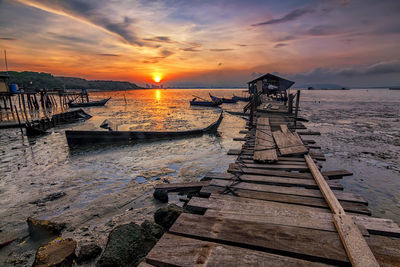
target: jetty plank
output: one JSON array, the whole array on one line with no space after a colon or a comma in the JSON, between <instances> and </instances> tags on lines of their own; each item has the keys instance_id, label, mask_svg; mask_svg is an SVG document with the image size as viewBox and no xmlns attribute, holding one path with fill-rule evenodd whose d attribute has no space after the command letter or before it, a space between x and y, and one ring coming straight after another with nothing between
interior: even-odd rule
<instances>
[{"instance_id":1,"label":"jetty plank","mask_svg":"<svg viewBox=\"0 0 400 267\"><path fill-rule=\"evenodd\" d=\"M320 199L312 197L298 196L277 193L265 192L254 191L242 189L235 189L235 193L241 197L246 198L264 200L292 204L329 209L329 207L324 199ZM346 211L361 214L367 215L371 215L371 213L368 209L365 204L344 201L340 201L340 202ZM214 186L206 186L208 187L203 187L200 193L203 196L208 197L212 194L218 194L222 192L225 188ZM387 232L386 230L382 231L382 234L391 233L394 231L394 236L396 236L396 232L400 233L400 229L397 229L396 226L392 226L389 222L385 222L385 227L390 228ZM379 224L374 226L376 228L382 226ZM379 229L383 230L382 228Z\"/></svg>"},{"instance_id":2,"label":"jetty plank","mask_svg":"<svg viewBox=\"0 0 400 267\"><path fill-rule=\"evenodd\" d=\"M258 184L241 182L233 185L231 181L225 180L218 180L212 179L209 185L224 187L228 186L234 188L265 192L279 193L284 194L301 196L305 196L319 198L324 198L322 194L319 190L300 188L285 187L279 186ZM335 189L334 193L338 199L352 202L363 203L367 203L361 196L354 194L345 192L337 191Z\"/></svg>"},{"instance_id":3,"label":"jetty plank","mask_svg":"<svg viewBox=\"0 0 400 267\"><path fill-rule=\"evenodd\" d=\"M191 214L181 214L169 231L171 233L183 235L189 237L196 237L204 240L224 243L238 246L251 248L255 250L266 251L272 250L276 253L283 255L288 255L304 259L340 264L348 263L349 261L343 247L339 237L336 233L318 230L256 222L248 222L244 223L240 220L203 216Z\"/></svg>"},{"instance_id":4,"label":"jetty plank","mask_svg":"<svg viewBox=\"0 0 400 267\"><path fill-rule=\"evenodd\" d=\"M302 171L308 171L308 167L306 165L290 164L266 164L250 163L246 163L245 162L244 167L249 168L269 169L283 170Z\"/></svg>"},{"instance_id":5,"label":"jetty plank","mask_svg":"<svg viewBox=\"0 0 400 267\"><path fill-rule=\"evenodd\" d=\"M196 190L196 189L200 190L203 186L206 186L210 183L207 181L199 181L201 182L182 183L163 184L159 184L155 185L155 190L163 190L169 192L176 192L188 190Z\"/></svg>"},{"instance_id":6,"label":"jetty plank","mask_svg":"<svg viewBox=\"0 0 400 267\"><path fill-rule=\"evenodd\" d=\"M318 189L318 187L314 180L310 179L301 179L282 177L272 176L254 175L250 175L244 174L240 175L240 179L245 182L276 185L289 186L295 186L309 188ZM230 180L235 179L236 176L228 173L221 173L223 174L209 175L204 176L207 179L211 179L210 175L214 179ZM328 183L331 188L337 190L343 190L343 186L338 183L334 181L329 181Z\"/></svg>"},{"instance_id":7,"label":"jetty plank","mask_svg":"<svg viewBox=\"0 0 400 267\"><path fill-rule=\"evenodd\" d=\"M257 120L256 132L255 137L254 156L254 160L264 162L276 161L278 158L275 147L275 143L272 134L269 119L265 117L259 117Z\"/></svg>"},{"instance_id":8,"label":"jetty plank","mask_svg":"<svg viewBox=\"0 0 400 267\"><path fill-rule=\"evenodd\" d=\"M162 237L152 250L146 257L146 261L155 265L160 266L225 266L233 264L237 266L252 266L263 267L267 262L269 266L280 266L284 265L289 266L325 266L324 264L283 256L275 254L222 244L185 237L166 233Z\"/></svg>"},{"instance_id":9,"label":"jetty plank","mask_svg":"<svg viewBox=\"0 0 400 267\"><path fill-rule=\"evenodd\" d=\"M322 172L322 175L329 178L330 179L339 179L343 177L344 176L349 176L353 175L353 173L346 170L334 170L332 171L326 171Z\"/></svg>"},{"instance_id":10,"label":"jetty plank","mask_svg":"<svg viewBox=\"0 0 400 267\"><path fill-rule=\"evenodd\" d=\"M234 164L230 164L228 170L228 172L235 172L239 171L246 174L267 175L285 177L295 178L304 179L313 179L311 173L303 173L291 172L279 170L260 169L254 168L249 168L242 166L241 166Z\"/></svg>"},{"instance_id":11,"label":"jetty plank","mask_svg":"<svg viewBox=\"0 0 400 267\"><path fill-rule=\"evenodd\" d=\"M315 132L311 131L307 131L305 132L296 132L300 135L321 135L321 133L319 132L313 131Z\"/></svg>"},{"instance_id":12,"label":"jetty plank","mask_svg":"<svg viewBox=\"0 0 400 267\"><path fill-rule=\"evenodd\" d=\"M289 131L285 125L281 125L281 130L283 127L283 131L274 131L273 134L274 139L279 149L280 154L283 155L290 155L303 154L308 152L308 150L304 145L302 141L294 134Z\"/></svg>"}]
</instances>

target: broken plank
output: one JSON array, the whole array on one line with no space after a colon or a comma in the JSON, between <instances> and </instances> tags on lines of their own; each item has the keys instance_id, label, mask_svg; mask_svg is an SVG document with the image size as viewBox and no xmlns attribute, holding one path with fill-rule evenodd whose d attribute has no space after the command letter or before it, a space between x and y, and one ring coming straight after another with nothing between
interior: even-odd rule
<instances>
[{"instance_id":1,"label":"broken plank","mask_svg":"<svg viewBox=\"0 0 400 267\"><path fill-rule=\"evenodd\" d=\"M339 179L343 177L344 176L349 176L353 175L353 173L346 170L335 170L331 171L325 171L321 174L330 179Z\"/></svg>"},{"instance_id":2,"label":"broken plank","mask_svg":"<svg viewBox=\"0 0 400 267\"><path fill-rule=\"evenodd\" d=\"M146 257L146 261L158 266L246 266L264 267L267 262L269 266L325 266L322 264L280 255L233 246L191 238L165 233L162 237L148 254Z\"/></svg>"},{"instance_id":3,"label":"broken plank","mask_svg":"<svg viewBox=\"0 0 400 267\"><path fill-rule=\"evenodd\" d=\"M304 132L296 132L300 135L321 135L321 133L319 132L308 131Z\"/></svg>"},{"instance_id":4,"label":"broken plank","mask_svg":"<svg viewBox=\"0 0 400 267\"><path fill-rule=\"evenodd\" d=\"M243 164L243 167L248 168L268 169L282 170L301 171L307 171L309 170L307 166L305 165L287 164L281 164L283 165L277 164L262 164L252 163L254 164L248 163L250 164Z\"/></svg>"},{"instance_id":5,"label":"broken plank","mask_svg":"<svg viewBox=\"0 0 400 267\"><path fill-rule=\"evenodd\" d=\"M200 187L207 186L209 183L209 181L199 181L201 182L182 183L161 184L159 184L155 185L155 190L161 190L169 192L176 192L190 190L199 190L202 188Z\"/></svg>"},{"instance_id":6,"label":"broken plank","mask_svg":"<svg viewBox=\"0 0 400 267\"><path fill-rule=\"evenodd\" d=\"M232 188L251 190L256 191L278 193L292 195L313 197L318 198L323 198L322 194L319 190L300 188L285 187L279 186L258 184L241 182L232 185L232 182L227 180L218 180L212 179L209 185L224 187L228 186ZM335 190L334 193L338 199L352 202L361 203L367 203L361 196L351 193L343 192Z\"/></svg>"},{"instance_id":7,"label":"broken plank","mask_svg":"<svg viewBox=\"0 0 400 267\"><path fill-rule=\"evenodd\" d=\"M274 139L273 139L269 122L269 118L259 117L257 120L256 132L255 136L254 155L254 160L264 162L272 162L277 160L277 156Z\"/></svg>"},{"instance_id":8,"label":"broken plank","mask_svg":"<svg viewBox=\"0 0 400 267\"><path fill-rule=\"evenodd\" d=\"M287 172L289 171L279 170L262 169L254 168L247 168L247 167L235 164L230 164L229 167L228 172L238 172L247 174L266 175L276 176L287 177L305 179L313 179L312 175L309 173Z\"/></svg>"}]
</instances>

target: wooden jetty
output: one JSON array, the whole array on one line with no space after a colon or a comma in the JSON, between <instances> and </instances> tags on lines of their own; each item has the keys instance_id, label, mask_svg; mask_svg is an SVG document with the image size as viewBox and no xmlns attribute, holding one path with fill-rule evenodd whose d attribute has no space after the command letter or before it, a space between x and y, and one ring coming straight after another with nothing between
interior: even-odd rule
<instances>
[{"instance_id":1,"label":"wooden jetty","mask_svg":"<svg viewBox=\"0 0 400 267\"><path fill-rule=\"evenodd\" d=\"M253 99L247 107L250 111L249 122L243 146L241 150L230 151L231 155L238 155L236 161L229 166L227 173L209 173L204 178L204 182L189 184L187 188L200 190L198 195L185 200L187 209L194 214L183 213L147 255L141 266L325 266L329 265L358 266L400 266L400 228L393 220L372 217L366 201L358 194L344 191L338 180L352 173L342 170L320 172L320 165L324 157L307 146L312 140L306 141L295 132L299 103L299 92L297 93L296 106L293 106L295 97L291 95L287 104L274 101L263 92L253 94ZM156 190L177 191L184 191L185 186L181 184L169 184Z\"/></svg>"}]
</instances>

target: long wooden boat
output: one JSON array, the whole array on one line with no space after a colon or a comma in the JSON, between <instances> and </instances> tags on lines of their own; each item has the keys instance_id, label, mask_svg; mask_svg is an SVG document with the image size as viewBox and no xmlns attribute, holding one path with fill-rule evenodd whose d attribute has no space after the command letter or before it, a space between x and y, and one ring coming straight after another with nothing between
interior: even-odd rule
<instances>
[{"instance_id":1,"label":"long wooden boat","mask_svg":"<svg viewBox=\"0 0 400 267\"><path fill-rule=\"evenodd\" d=\"M104 106L111 98L112 97L105 99L97 101L86 102L78 103L74 103L72 102L68 103L69 107L71 108L82 107L99 106Z\"/></svg>"},{"instance_id":2,"label":"long wooden boat","mask_svg":"<svg viewBox=\"0 0 400 267\"><path fill-rule=\"evenodd\" d=\"M53 115L51 119L49 118L42 119L25 123L26 133L27 136L35 136L39 135L46 134L48 130L56 126L66 124L72 123L88 119L92 117L92 116L88 114L81 109L75 110L58 114Z\"/></svg>"},{"instance_id":3,"label":"long wooden boat","mask_svg":"<svg viewBox=\"0 0 400 267\"><path fill-rule=\"evenodd\" d=\"M191 102L190 100L190 105L193 106L200 106L213 107L217 107L222 104L222 101L196 101L196 98L194 98Z\"/></svg>"},{"instance_id":4,"label":"long wooden boat","mask_svg":"<svg viewBox=\"0 0 400 267\"><path fill-rule=\"evenodd\" d=\"M237 99L233 99L221 98L216 97L210 94L209 94L213 102L214 101L221 101L223 103L237 103L238 101Z\"/></svg>"},{"instance_id":5,"label":"long wooden boat","mask_svg":"<svg viewBox=\"0 0 400 267\"><path fill-rule=\"evenodd\" d=\"M243 101L246 102L250 101L250 97L241 97L234 95L233 95L232 99L239 101Z\"/></svg>"},{"instance_id":6,"label":"long wooden boat","mask_svg":"<svg viewBox=\"0 0 400 267\"><path fill-rule=\"evenodd\" d=\"M202 135L208 133L215 133L217 130L223 118L223 112L221 112L219 118L213 123L207 127L202 129L189 130L183 131L168 131L164 132L152 131L83 131L66 130L65 132L68 144L71 147L73 147L91 144L118 143L132 143L140 141L167 139L176 139L184 137L197 136Z\"/></svg>"}]
</instances>

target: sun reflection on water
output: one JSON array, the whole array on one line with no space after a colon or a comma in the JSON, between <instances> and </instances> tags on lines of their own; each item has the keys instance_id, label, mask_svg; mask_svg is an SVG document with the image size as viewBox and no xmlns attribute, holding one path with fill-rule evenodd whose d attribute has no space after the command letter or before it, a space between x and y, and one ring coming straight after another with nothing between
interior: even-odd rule
<instances>
[{"instance_id":1,"label":"sun reflection on water","mask_svg":"<svg viewBox=\"0 0 400 267\"><path fill-rule=\"evenodd\" d=\"M159 101L161 98L161 94L160 90L156 90L155 92L156 96L156 100Z\"/></svg>"}]
</instances>

